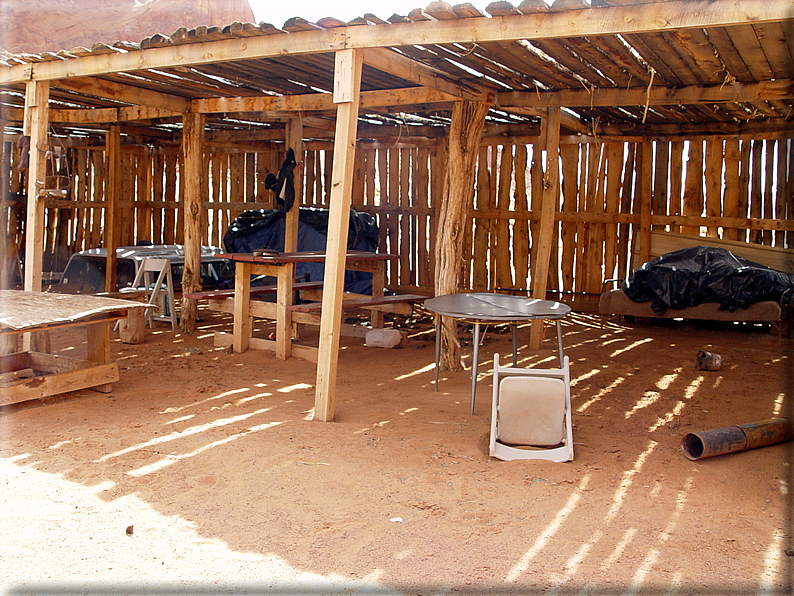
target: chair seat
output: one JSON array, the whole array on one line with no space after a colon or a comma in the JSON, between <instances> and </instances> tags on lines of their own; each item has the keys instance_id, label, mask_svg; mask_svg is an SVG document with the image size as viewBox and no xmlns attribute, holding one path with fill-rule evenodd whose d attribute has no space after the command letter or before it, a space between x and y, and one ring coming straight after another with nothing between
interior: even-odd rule
<instances>
[{"instance_id":1,"label":"chair seat","mask_svg":"<svg viewBox=\"0 0 794 596\"><path fill-rule=\"evenodd\" d=\"M513 445L538 446L557 446L565 440L564 429L566 387L562 379L523 377L512 376L504 378L500 381L499 418L499 438L501 442Z\"/></svg>"},{"instance_id":2,"label":"chair seat","mask_svg":"<svg viewBox=\"0 0 794 596\"><path fill-rule=\"evenodd\" d=\"M569 357L565 356L562 368L556 369L531 368L527 369L499 366L499 354L494 354L493 393L490 443L490 456L507 461L517 459L543 459L558 462L570 461L574 458L571 413Z\"/></svg>"}]
</instances>

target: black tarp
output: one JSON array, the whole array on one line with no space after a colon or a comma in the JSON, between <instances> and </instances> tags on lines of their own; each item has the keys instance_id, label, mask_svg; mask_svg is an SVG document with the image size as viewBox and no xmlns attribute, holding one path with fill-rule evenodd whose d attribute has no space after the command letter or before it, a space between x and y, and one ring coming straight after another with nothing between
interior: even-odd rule
<instances>
[{"instance_id":1,"label":"black tarp","mask_svg":"<svg viewBox=\"0 0 794 596\"><path fill-rule=\"evenodd\" d=\"M668 308L683 308L709 302L718 302L721 310L733 311L737 308L747 308L751 303L770 300L779 302L786 290L794 290L794 277L739 257L724 248L697 246L671 252L647 262L632 271L628 279L622 284L622 288L629 298L637 302L652 301L652 310L660 315Z\"/></svg>"},{"instance_id":2,"label":"black tarp","mask_svg":"<svg viewBox=\"0 0 794 596\"><path fill-rule=\"evenodd\" d=\"M229 252L249 253L257 249L272 249L282 253L284 249L285 223L285 213L278 209L265 210L261 209L246 211L237 216L226 230L223 240L225 249ZM326 251L328 216L328 209L299 208L297 251ZM376 221L370 214L350 210L347 249L375 253L379 240L379 233ZM345 271L345 291L364 294L372 294L372 274L365 272ZM322 281L324 277L324 263L297 263L296 268L296 278L308 274L310 281Z\"/></svg>"}]
</instances>

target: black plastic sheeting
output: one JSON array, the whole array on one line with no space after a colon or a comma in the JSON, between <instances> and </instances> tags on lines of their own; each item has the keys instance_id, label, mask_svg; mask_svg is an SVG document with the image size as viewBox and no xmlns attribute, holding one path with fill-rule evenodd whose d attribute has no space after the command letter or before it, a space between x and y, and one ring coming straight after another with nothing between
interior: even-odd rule
<instances>
[{"instance_id":1,"label":"black plastic sheeting","mask_svg":"<svg viewBox=\"0 0 794 596\"><path fill-rule=\"evenodd\" d=\"M628 279L622 284L622 288L629 298L636 302L653 301L651 307L656 314L661 315L668 308L678 309L710 302L718 302L721 310L733 311L737 308L747 308L751 303L771 300L779 303L785 291L794 289L794 277L739 257L724 248L699 246L674 251L647 262L632 271Z\"/></svg>"},{"instance_id":2,"label":"black plastic sheeting","mask_svg":"<svg viewBox=\"0 0 794 596\"><path fill-rule=\"evenodd\" d=\"M257 249L265 248L283 252L284 248L285 222L285 213L278 209L268 210L261 209L246 211L237 216L226 230L223 240L225 249L229 252L249 253ZM300 208L299 213L297 251L326 251L328 222L328 209ZM347 249L375 253L379 240L379 231L375 218L368 214L351 210L350 214ZM345 271L345 291L371 295L372 291L372 274L365 272ZM296 277L301 277L307 274L310 281L322 281L324 277L324 263L297 263L296 268Z\"/></svg>"}]
</instances>

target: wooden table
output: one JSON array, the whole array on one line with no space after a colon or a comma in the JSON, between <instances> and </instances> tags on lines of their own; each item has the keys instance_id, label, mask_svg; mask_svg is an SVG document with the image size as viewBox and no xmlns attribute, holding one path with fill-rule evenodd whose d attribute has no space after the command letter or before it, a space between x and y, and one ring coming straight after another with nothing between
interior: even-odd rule
<instances>
[{"instance_id":1,"label":"wooden table","mask_svg":"<svg viewBox=\"0 0 794 596\"><path fill-rule=\"evenodd\" d=\"M234 352L242 352L251 347L274 350L278 359L285 359L293 355L317 362L317 349L309 346L292 345L292 322L320 323L317 314L291 312L290 308L293 304L293 288L296 264L310 262L325 263L326 255L322 252L295 252L258 255L247 253L225 253L218 256L235 261L235 292L233 302L234 327L232 345ZM373 296L382 296L385 283L387 261L397 259L398 255L357 251L347 251L345 269L373 273L372 289ZM277 281L276 299L275 306L271 303L251 303L251 275L266 275L275 277ZM253 315L275 320L275 340L254 340L251 336ZM381 324L381 313L374 312L373 327ZM211 302L211 308L223 309L221 304Z\"/></svg>"},{"instance_id":2,"label":"wooden table","mask_svg":"<svg viewBox=\"0 0 794 596\"><path fill-rule=\"evenodd\" d=\"M132 301L93 296L22 291L18 290L0 290L0 339L5 347L11 345L13 353L0 354L0 406L85 388L108 392L119 378L117 364L110 361L110 325L126 316L129 310L146 308L144 304ZM16 352L19 334L43 332L72 326L85 326L87 333L87 358L83 360L33 350Z\"/></svg>"},{"instance_id":3,"label":"wooden table","mask_svg":"<svg viewBox=\"0 0 794 596\"><path fill-rule=\"evenodd\" d=\"M543 300L529 299L525 297L490 293L462 293L438 296L425 301L423 307L439 315L447 316L474 324L473 351L471 391L471 414L474 414L481 323L508 323L512 325L513 351L513 365L517 367L517 352L516 323L537 320L557 320L557 344L560 367L564 366L564 353L560 320L571 312L571 307L562 303ZM441 337L441 316L436 318L435 373L435 385L436 391L438 384Z\"/></svg>"}]
</instances>

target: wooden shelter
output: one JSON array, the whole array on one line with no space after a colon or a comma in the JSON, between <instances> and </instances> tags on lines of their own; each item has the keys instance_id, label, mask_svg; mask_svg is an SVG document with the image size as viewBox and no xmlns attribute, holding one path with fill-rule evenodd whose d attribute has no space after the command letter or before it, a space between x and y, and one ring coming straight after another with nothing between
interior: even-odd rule
<instances>
[{"instance_id":1,"label":"wooden shelter","mask_svg":"<svg viewBox=\"0 0 794 596\"><path fill-rule=\"evenodd\" d=\"M522 287L541 297L555 291L582 308L607 277L622 276L650 254L651 230L693 233L784 248L791 246L794 184L794 8L784 0L555 1L526 0L519 5L495 1L482 12L471 5L439 2L384 21L369 13L353 21L290 19L281 29L266 23L183 29L141 40L33 55L5 55L0 63L0 116L4 128L1 181L6 192L26 195L26 214L4 198L5 272L24 236L24 287L39 290L45 272L59 270L69 252L101 245L109 249L141 240L187 245L184 291L197 291L200 244L219 243L226 225L241 210L274 205L263 178L277 169L286 148L293 147L300 163L296 181L300 205L329 207L330 215L315 417L332 420L348 209L367 211L379 218L382 250L400 254L386 281L390 290L432 293ZM20 137L30 137L30 160L24 177L18 169ZM183 321L190 330L196 303L184 300ZM293 240L297 210L287 217Z\"/></svg>"}]
</instances>

